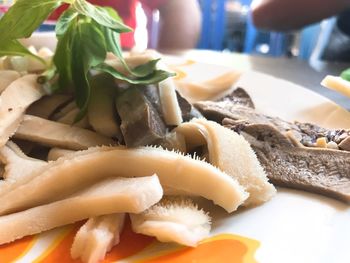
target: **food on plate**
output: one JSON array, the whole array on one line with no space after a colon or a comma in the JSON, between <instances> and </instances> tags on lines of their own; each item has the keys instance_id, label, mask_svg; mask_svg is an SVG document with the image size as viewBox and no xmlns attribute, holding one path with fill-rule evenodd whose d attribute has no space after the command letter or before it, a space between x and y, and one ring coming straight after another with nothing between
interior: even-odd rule
<instances>
[{"instance_id":1,"label":"food on plate","mask_svg":"<svg viewBox=\"0 0 350 263\"><path fill-rule=\"evenodd\" d=\"M249 198L244 203L245 206L261 204L269 200L274 196L276 191L273 185L269 183L265 173L249 144L243 137L214 122L203 119L192 119L190 122L184 123L177 127L176 130L185 136L190 151L202 146L206 146L208 153L208 162L217 167L238 181L246 190L249 194Z\"/></svg>"},{"instance_id":2,"label":"food on plate","mask_svg":"<svg viewBox=\"0 0 350 263\"><path fill-rule=\"evenodd\" d=\"M97 217L90 218L78 231L74 239L71 249L71 255L74 260L79 258L84 262L98 262L104 259L106 253L110 251L113 247L119 243L119 238L124 225L125 215L124 213L115 213L117 214L104 215Z\"/></svg>"},{"instance_id":3,"label":"food on plate","mask_svg":"<svg viewBox=\"0 0 350 263\"><path fill-rule=\"evenodd\" d=\"M347 80L339 76L334 76L328 75L322 80L321 85L322 85L327 88L334 90L348 97L350 97L350 82Z\"/></svg>"},{"instance_id":4,"label":"food on plate","mask_svg":"<svg viewBox=\"0 0 350 263\"><path fill-rule=\"evenodd\" d=\"M165 242L174 242L188 246L195 246L202 240L209 235L211 226L211 219L208 214L201 209L189 198L184 197L180 198L169 197L165 197L158 203L141 213L137 214L130 214L132 224L132 228L134 232L157 237L156 238L160 241Z\"/></svg>"},{"instance_id":5,"label":"food on plate","mask_svg":"<svg viewBox=\"0 0 350 263\"><path fill-rule=\"evenodd\" d=\"M72 96L71 96L67 94L54 94L52 95L47 95L43 97L39 100L30 105L27 111L25 112L28 114L47 119L51 119L53 114L59 109L67 104L73 100Z\"/></svg>"},{"instance_id":6,"label":"food on plate","mask_svg":"<svg viewBox=\"0 0 350 263\"><path fill-rule=\"evenodd\" d=\"M17 79L13 82L1 93L0 98L0 146L4 146L8 140L14 133L22 120L24 113L28 106L39 99L44 95L44 91L41 86L37 82L37 75L27 75Z\"/></svg>"},{"instance_id":7,"label":"food on plate","mask_svg":"<svg viewBox=\"0 0 350 263\"><path fill-rule=\"evenodd\" d=\"M60 148L51 148L48 153L47 156L47 160L50 161L55 161L59 159L61 157L71 154L74 156L75 151L71 150L64 149Z\"/></svg>"},{"instance_id":8,"label":"food on plate","mask_svg":"<svg viewBox=\"0 0 350 263\"><path fill-rule=\"evenodd\" d=\"M31 174L41 168L47 164L47 162L37 159L26 156L18 146L10 140L7 144L0 149L0 161L4 166L4 170L2 176L4 180L0 182L0 189L2 189L7 183L12 182L18 180L25 180L29 181L31 178Z\"/></svg>"},{"instance_id":9,"label":"food on plate","mask_svg":"<svg viewBox=\"0 0 350 263\"><path fill-rule=\"evenodd\" d=\"M153 173L157 174L162 185L170 188L206 198L221 206L229 212L235 211L244 201L248 196L243 187L232 178L223 172L208 163L186 156L159 148L149 147L130 149L123 147L98 147L90 150L79 152L75 156L69 155L47 165L44 170L38 170L36 178L25 184L18 183L12 190L2 194L2 204L0 208L0 214L5 214L54 201L67 196L102 179L113 176L128 177L142 177ZM210 191L214 184L221 191Z\"/></svg>"},{"instance_id":10,"label":"food on plate","mask_svg":"<svg viewBox=\"0 0 350 263\"><path fill-rule=\"evenodd\" d=\"M117 114L115 108L115 102L117 91L115 88L114 78L108 75L101 74L97 76L93 79L92 86L92 94L90 104L89 104L87 116L88 116L88 122L93 128L96 132L106 136L110 138L117 138L120 142L122 139L122 137L119 125L117 121ZM77 115L75 113L74 117Z\"/></svg>"},{"instance_id":11,"label":"food on plate","mask_svg":"<svg viewBox=\"0 0 350 263\"><path fill-rule=\"evenodd\" d=\"M78 232L71 250L72 257L88 262L99 262L116 243L122 230L125 213L131 213L132 228L136 232L154 236L162 241L195 246L210 233L211 221L209 214L197 207L197 197L209 200L231 213L241 206L257 205L272 199L276 190L268 181L266 173L273 182L324 193L348 201L348 152L334 149L348 149L349 132L344 130L328 130L311 124L290 123L255 112L252 100L244 90L239 89L218 101L209 101L223 96L240 76L241 72L231 71L216 78L198 84L184 79L173 80L174 75L156 52L131 52L125 58L119 44L119 33L128 32L129 28L122 24L116 12L109 8L95 6L84 0L66 1L69 6L56 24L57 47L53 54L46 49L25 48L18 40L29 36L61 2L36 0L28 6L28 0L17 0L0 21L0 55L5 57L1 59L0 84L0 144L0 159L3 170L0 183L0 244L84 219L88 219ZM281 169L290 169L300 177L283 181L286 172ZM312 170L304 173L304 157L316 161L305 167ZM284 164L276 164L283 156L287 156ZM304 181L304 174L316 176ZM322 146L327 148L322 151L316 148ZM27 25L22 21L33 21Z\"/></svg>"},{"instance_id":12,"label":"food on plate","mask_svg":"<svg viewBox=\"0 0 350 263\"><path fill-rule=\"evenodd\" d=\"M180 124L183 122L182 115L178 100L177 101L177 96L175 86L173 79L168 78L159 82L159 95L161 103L161 107L164 120L167 125L175 125L175 126ZM160 66L161 69L167 69L165 65L161 63Z\"/></svg>"},{"instance_id":13,"label":"food on plate","mask_svg":"<svg viewBox=\"0 0 350 263\"><path fill-rule=\"evenodd\" d=\"M236 93L243 93L239 89L227 97L219 101L206 101L195 103L195 105L207 119L212 119L241 134L245 137L255 151L269 178L273 184L283 186L309 191L325 195L345 202L350 203L350 152L345 150L341 145L345 145L349 137L349 131L341 129L337 130L326 129L313 124L296 122L292 123L288 122L276 117L266 116L255 111L251 103L246 104L234 98ZM320 145L319 139L323 139L326 143Z\"/></svg>"},{"instance_id":14,"label":"food on plate","mask_svg":"<svg viewBox=\"0 0 350 263\"><path fill-rule=\"evenodd\" d=\"M29 115L25 115L22 122L21 122L14 135L15 138L26 140L53 147L60 147L75 150L80 150L95 146L108 145L114 145L116 142L112 139L87 129L82 128L48 120L38 117Z\"/></svg>"},{"instance_id":15,"label":"food on plate","mask_svg":"<svg viewBox=\"0 0 350 263\"><path fill-rule=\"evenodd\" d=\"M223 93L227 92L232 86L241 76L242 72L234 71L230 71L216 78L205 81L200 83L184 80L179 80L176 82L178 91L192 103L198 101L207 100L211 100L222 96Z\"/></svg>"},{"instance_id":16,"label":"food on plate","mask_svg":"<svg viewBox=\"0 0 350 263\"><path fill-rule=\"evenodd\" d=\"M129 147L134 147L146 145L153 145L159 143L165 139L166 131L166 125L164 120L161 116L159 109L157 109L155 103L150 102L152 98L158 95L157 88L155 87L130 87L121 93L116 100L116 106L121 122L120 128L125 144ZM149 94L154 95L151 98Z\"/></svg>"},{"instance_id":17,"label":"food on plate","mask_svg":"<svg viewBox=\"0 0 350 263\"><path fill-rule=\"evenodd\" d=\"M12 70L1 70L0 73L0 93L2 93L10 84L21 76L19 72Z\"/></svg>"},{"instance_id":18,"label":"food on plate","mask_svg":"<svg viewBox=\"0 0 350 263\"><path fill-rule=\"evenodd\" d=\"M110 178L97 183L64 199L52 203L34 207L32 208L0 217L0 244L4 244L28 235L32 235L61 226L73 223L90 217L94 217L107 214L122 213L139 213L143 211L159 201L163 194L163 190L156 175L139 178Z\"/></svg>"}]
</instances>

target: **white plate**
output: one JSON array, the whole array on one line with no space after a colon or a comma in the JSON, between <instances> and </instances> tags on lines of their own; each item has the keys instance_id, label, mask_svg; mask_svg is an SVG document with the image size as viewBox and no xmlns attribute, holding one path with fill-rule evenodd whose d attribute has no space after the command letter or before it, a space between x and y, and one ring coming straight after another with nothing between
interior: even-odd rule
<instances>
[{"instance_id":1,"label":"white plate","mask_svg":"<svg viewBox=\"0 0 350 263\"><path fill-rule=\"evenodd\" d=\"M278 189L278 195L267 203L256 208L242 209L228 216L222 209L217 208L212 211L213 223L212 237L195 249L187 249L176 246L160 243L131 234L130 230L121 237L121 244L108 256L111 261L121 258L121 262L133 262L137 260L173 254L153 262L188 262L196 260L196 262L233 262L232 255L222 258L238 251L247 253L236 262L255 262L253 256L260 263L327 263L331 262L344 263L350 262L350 255L348 248L350 241L350 208L343 203L321 196L300 191L284 189ZM311 91L286 81L255 72L245 73L237 85L246 89L252 97L258 110L264 113L281 117L287 120L296 120L313 122L327 127L350 128L350 113L323 97ZM69 258L69 249L74 233L71 227L66 227L42 234L35 238L30 238L5 246L0 246L0 261L5 254L17 253L15 256L19 262L31 262L38 259L48 262L72 262ZM198 79L209 78L229 70L225 67L199 63L189 63L181 68L187 74L186 78L194 80ZM231 240L231 242L213 244L218 240ZM129 253L125 252L134 248L140 253Z\"/></svg>"}]
</instances>

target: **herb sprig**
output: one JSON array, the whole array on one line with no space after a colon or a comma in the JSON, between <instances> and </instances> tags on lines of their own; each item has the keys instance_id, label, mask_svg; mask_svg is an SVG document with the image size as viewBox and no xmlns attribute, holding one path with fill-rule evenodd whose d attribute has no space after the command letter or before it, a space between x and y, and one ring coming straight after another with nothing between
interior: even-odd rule
<instances>
[{"instance_id":1,"label":"herb sprig","mask_svg":"<svg viewBox=\"0 0 350 263\"><path fill-rule=\"evenodd\" d=\"M55 92L70 89L74 91L77 105L80 109L77 120L81 119L85 114L89 104L91 93L91 70L107 73L118 79L134 84L148 84L160 82L174 74L156 68L157 60L151 61L134 69L129 68L124 59L119 39L119 34L132 31L129 27L125 26L116 11L112 8L95 6L84 0L17 0L5 15L0 19L0 56L12 55L29 56L38 59L44 63L45 61L33 54L26 48L20 44L19 39L29 37L47 18L55 9L65 3L69 5L68 9L61 15L56 25L57 47L52 62L48 67L46 72L39 78L39 82L45 82L49 92ZM111 52L119 58L128 74L124 74L104 63L107 52ZM58 83L51 85L52 79L58 77Z\"/></svg>"}]
</instances>

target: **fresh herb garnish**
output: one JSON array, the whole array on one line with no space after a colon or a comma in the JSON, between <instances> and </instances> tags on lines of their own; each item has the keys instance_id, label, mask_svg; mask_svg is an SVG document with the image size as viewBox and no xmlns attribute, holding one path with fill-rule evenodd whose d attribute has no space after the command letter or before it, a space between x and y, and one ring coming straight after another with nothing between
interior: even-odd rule
<instances>
[{"instance_id":1,"label":"fresh herb garnish","mask_svg":"<svg viewBox=\"0 0 350 263\"><path fill-rule=\"evenodd\" d=\"M58 42L52 62L47 71L37 80L45 83L50 92L69 90L74 91L77 105L80 109L77 120L84 116L90 101L91 89L90 84L91 70L105 72L116 78L132 84L145 84L158 83L174 74L155 68L158 60L153 60L132 70L124 61L119 39L119 33L132 31L131 29L123 24L117 12L113 8L95 6L84 0L17 0L0 21L0 56L10 55L29 56L40 59L19 43L17 39L29 37L57 7L64 3L68 4L69 8L62 14L57 23L55 31ZM107 52L111 52L119 58L128 74L121 73L112 67L104 63ZM51 80L58 77L58 83L51 85Z\"/></svg>"},{"instance_id":2,"label":"fresh herb garnish","mask_svg":"<svg viewBox=\"0 0 350 263\"><path fill-rule=\"evenodd\" d=\"M345 80L350 81L350 68L345 70L341 73L340 77Z\"/></svg>"}]
</instances>

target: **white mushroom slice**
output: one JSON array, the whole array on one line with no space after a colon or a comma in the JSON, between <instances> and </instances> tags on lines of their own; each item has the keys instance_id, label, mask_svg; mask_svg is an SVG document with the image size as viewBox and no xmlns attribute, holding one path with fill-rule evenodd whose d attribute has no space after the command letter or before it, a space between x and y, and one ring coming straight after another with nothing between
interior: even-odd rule
<instances>
[{"instance_id":1,"label":"white mushroom slice","mask_svg":"<svg viewBox=\"0 0 350 263\"><path fill-rule=\"evenodd\" d=\"M201 83L183 80L179 80L175 82L178 90L188 101L193 102L211 99L215 98L232 88L237 81L240 77L242 73L237 71L230 71L222 75L210 80Z\"/></svg>"},{"instance_id":2,"label":"white mushroom slice","mask_svg":"<svg viewBox=\"0 0 350 263\"><path fill-rule=\"evenodd\" d=\"M160 242L174 242L188 246L196 246L198 243L209 235L211 227L211 218L202 209L198 209L198 207L191 199L179 198L175 199L166 197L159 203L151 207L151 208L140 214L130 214L132 224L132 228L134 232L156 237Z\"/></svg>"},{"instance_id":3,"label":"white mushroom slice","mask_svg":"<svg viewBox=\"0 0 350 263\"><path fill-rule=\"evenodd\" d=\"M162 198L163 192L162 188L156 175L139 178L111 178L98 183L71 196L65 199L49 204L32 208L24 211L0 217L0 245L26 236L35 234L61 226L73 223L88 218L106 214L121 213L139 213L156 203Z\"/></svg>"},{"instance_id":4,"label":"white mushroom slice","mask_svg":"<svg viewBox=\"0 0 350 263\"><path fill-rule=\"evenodd\" d=\"M97 217L91 218L80 228L75 237L71 249L71 255L74 260L80 258L82 262L89 263L97 263L104 259L107 252L109 252L113 247L119 243L119 238L124 225L125 215L124 213L119 213L117 214L105 215Z\"/></svg>"},{"instance_id":5,"label":"white mushroom slice","mask_svg":"<svg viewBox=\"0 0 350 263\"><path fill-rule=\"evenodd\" d=\"M76 116L79 114L80 110L78 109L74 109L70 111L65 115L57 120L57 122L65 124L72 126L83 128L88 128L89 126L88 119L86 115L79 121L77 122L75 122Z\"/></svg>"},{"instance_id":6,"label":"white mushroom slice","mask_svg":"<svg viewBox=\"0 0 350 263\"><path fill-rule=\"evenodd\" d=\"M106 84L106 86L102 85L99 87L93 89L90 102L88 109L88 121L95 131L99 133L108 137L120 137L121 133L119 126L116 120L115 99L115 89L114 89Z\"/></svg>"},{"instance_id":7,"label":"white mushroom slice","mask_svg":"<svg viewBox=\"0 0 350 263\"><path fill-rule=\"evenodd\" d=\"M176 126L182 123L183 121L182 117L182 113L178 102L176 92L176 87L173 79L171 78L167 78L159 83L158 86L161 105L162 112L164 120L167 125L174 125ZM160 62L158 62L158 69L162 69L167 70L166 66Z\"/></svg>"},{"instance_id":8,"label":"white mushroom slice","mask_svg":"<svg viewBox=\"0 0 350 263\"><path fill-rule=\"evenodd\" d=\"M203 138L207 145L209 153L209 162L237 180L242 185L243 185L250 195L244 204L247 206L260 204L269 200L275 195L276 191L273 185L268 182L267 176L259 162L254 152L247 141L243 137L232 131L214 122L203 119L193 119L191 122L185 123L176 128L176 131L183 133L191 149L196 146L203 145Z\"/></svg>"},{"instance_id":9,"label":"white mushroom slice","mask_svg":"<svg viewBox=\"0 0 350 263\"><path fill-rule=\"evenodd\" d=\"M229 212L236 210L238 206L249 196L240 185L231 177L208 163L175 153L158 148L146 147L131 149L123 147L99 147L92 150L79 152L73 157L69 155L49 164L43 171L38 172L38 176L26 184L13 185L12 189L1 195L0 214L16 211L53 201L68 195L101 179L114 176L129 177L141 177L156 173L164 187L169 187L176 190L183 191L212 200Z\"/></svg>"},{"instance_id":10,"label":"white mushroom slice","mask_svg":"<svg viewBox=\"0 0 350 263\"><path fill-rule=\"evenodd\" d=\"M75 151L59 148L53 148L49 150L48 157L47 156L48 161L55 161L60 158L64 156L66 156L70 154L74 154L75 152Z\"/></svg>"},{"instance_id":11,"label":"white mushroom slice","mask_svg":"<svg viewBox=\"0 0 350 263\"><path fill-rule=\"evenodd\" d=\"M57 94L54 95L46 96L31 105L28 109L26 113L28 114L47 119L53 114L55 110L66 103L73 98L69 95Z\"/></svg>"},{"instance_id":12,"label":"white mushroom slice","mask_svg":"<svg viewBox=\"0 0 350 263\"><path fill-rule=\"evenodd\" d=\"M19 78L20 78L20 74L16 71L12 70L1 70L0 73L0 93L1 93L14 81Z\"/></svg>"},{"instance_id":13,"label":"white mushroom slice","mask_svg":"<svg viewBox=\"0 0 350 263\"><path fill-rule=\"evenodd\" d=\"M31 178L31 174L36 171L37 171L48 164L46 162L26 156L17 145L10 141L4 146L0 150L0 161L5 164L5 168L3 176L5 180L1 183L8 183L8 181L15 181L19 179L29 181ZM0 189L2 187L0 182Z\"/></svg>"},{"instance_id":14,"label":"white mushroom slice","mask_svg":"<svg viewBox=\"0 0 350 263\"><path fill-rule=\"evenodd\" d=\"M350 82L338 76L334 76L328 75L322 80L321 85L322 85L327 88L334 90L348 97L350 97Z\"/></svg>"},{"instance_id":15,"label":"white mushroom slice","mask_svg":"<svg viewBox=\"0 0 350 263\"><path fill-rule=\"evenodd\" d=\"M87 149L89 147L105 145L112 145L116 143L113 140L89 130L60 123L29 115L25 115L21 124L15 134L15 138L17 138L35 142L52 147L58 147L75 150Z\"/></svg>"},{"instance_id":16,"label":"white mushroom slice","mask_svg":"<svg viewBox=\"0 0 350 263\"><path fill-rule=\"evenodd\" d=\"M37 75L27 75L20 78L11 83L3 92L0 97L0 147L4 146L8 140L11 135L15 132L23 118L23 115L28 106L39 99L44 95L44 92L40 85L37 82Z\"/></svg>"},{"instance_id":17,"label":"white mushroom slice","mask_svg":"<svg viewBox=\"0 0 350 263\"><path fill-rule=\"evenodd\" d=\"M73 101L69 103L57 112L52 116L51 115L51 119L55 121L65 116L66 114L75 109L79 109L78 108L75 101Z\"/></svg>"}]
</instances>

